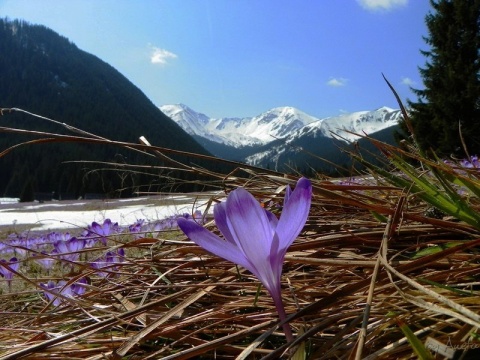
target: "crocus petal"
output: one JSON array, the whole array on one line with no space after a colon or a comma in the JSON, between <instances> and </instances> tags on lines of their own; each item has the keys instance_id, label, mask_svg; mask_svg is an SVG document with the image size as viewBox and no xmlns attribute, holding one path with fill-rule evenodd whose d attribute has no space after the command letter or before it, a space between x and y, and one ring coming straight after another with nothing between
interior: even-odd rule
<instances>
[{"instance_id":1,"label":"crocus petal","mask_svg":"<svg viewBox=\"0 0 480 360\"><path fill-rule=\"evenodd\" d=\"M253 196L243 188L238 188L230 193L226 202L226 208L227 222L232 235L239 248L243 251L246 257L252 263L256 265L266 262L270 253L270 249L274 231L264 210Z\"/></svg>"},{"instance_id":2,"label":"crocus petal","mask_svg":"<svg viewBox=\"0 0 480 360\"><path fill-rule=\"evenodd\" d=\"M312 190L311 182L305 178L301 178L298 182L293 192L288 196L288 200L285 204L280 218L276 228L276 233L279 240L279 251L284 254L286 250L300 233L304 226L307 219L311 204Z\"/></svg>"},{"instance_id":3,"label":"crocus petal","mask_svg":"<svg viewBox=\"0 0 480 360\"><path fill-rule=\"evenodd\" d=\"M286 203L287 203L292 191L290 186L288 185L287 185L285 190L284 203L284 207Z\"/></svg>"},{"instance_id":4,"label":"crocus petal","mask_svg":"<svg viewBox=\"0 0 480 360\"><path fill-rule=\"evenodd\" d=\"M251 271L253 270L251 265L245 256L235 244L222 239L196 223L196 222L182 218L178 218L177 222L179 227L191 240L209 252L241 266Z\"/></svg>"},{"instance_id":5,"label":"crocus petal","mask_svg":"<svg viewBox=\"0 0 480 360\"><path fill-rule=\"evenodd\" d=\"M254 197L248 192L242 188L238 188L231 193L227 199L226 203L227 223L233 237L238 246L243 252L247 260L252 265L246 268L252 272L262 283L269 291L278 286L278 278L275 274L281 272L281 264L279 269L272 269L270 260L272 243L275 229L274 230L275 221L271 220L269 216Z\"/></svg>"},{"instance_id":6,"label":"crocus petal","mask_svg":"<svg viewBox=\"0 0 480 360\"><path fill-rule=\"evenodd\" d=\"M277 223L278 225L278 220L276 216L274 214L267 210L265 210L265 212L270 223L270 227L271 226L273 230L276 229Z\"/></svg>"},{"instance_id":7,"label":"crocus petal","mask_svg":"<svg viewBox=\"0 0 480 360\"><path fill-rule=\"evenodd\" d=\"M222 202L217 204L214 206L214 215L215 223L222 234L227 241L235 245L236 245L236 243L231 233L227 223L226 206L226 202Z\"/></svg>"}]
</instances>

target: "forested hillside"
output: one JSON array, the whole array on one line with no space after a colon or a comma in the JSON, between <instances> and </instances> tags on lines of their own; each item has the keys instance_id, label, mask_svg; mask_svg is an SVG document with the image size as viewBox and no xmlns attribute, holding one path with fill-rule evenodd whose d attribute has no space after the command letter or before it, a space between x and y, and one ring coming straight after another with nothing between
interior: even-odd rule
<instances>
[{"instance_id":1,"label":"forested hillside","mask_svg":"<svg viewBox=\"0 0 480 360\"><path fill-rule=\"evenodd\" d=\"M138 143L138 138L143 135L154 145L198 153L208 153L201 146L155 106L137 87L111 66L93 55L79 49L67 39L43 26L33 25L17 20L0 19L0 108L19 108L57 120L109 139ZM121 195L128 195L136 186L150 182L159 184L159 179L111 171L90 171L99 167L94 164L65 164L64 161L81 160L100 160L105 162L159 164L157 160L151 160L132 151L110 146L70 144L25 145L0 159L0 196L19 196L23 192L54 192L71 196L81 196L88 192L105 193L114 196L121 187L125 188ZM0 119L0 126L73 134L62 127L24 114L4 112ZM0 132L0 150L29 139L23 136Z\"/></svg>"}]
</instances>

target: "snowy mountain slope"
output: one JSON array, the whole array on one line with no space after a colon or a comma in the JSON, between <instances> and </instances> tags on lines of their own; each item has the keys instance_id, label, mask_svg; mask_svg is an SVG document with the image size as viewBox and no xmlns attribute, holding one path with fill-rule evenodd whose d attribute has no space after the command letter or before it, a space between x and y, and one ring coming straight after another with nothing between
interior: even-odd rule
<instances>
[{"instance_id":1,"label":"snowy mountain slope","mask_svg":"<svg viewBox=\"0 0 480 360\"><path fill-rule=\"evenodd\" d=\"M213 141L236 147L259 145L263 145L280 138L284 138L304 126L313 122L317 122L318 119L292 107L281 107L272 109L255 117L239 118L208 118L205 114L198 113L183 104L175 105L164 105L160 107L161 111L175 121L186 131L192 135L197 135Z\"/></svg>"},{"instance_id":2,"label":"snowy mountain slope","mask_svg":"<svg viewBox=\"0 0 480 360\"><path fill-rule=\"evenodd\" d=\"M338 168L349 168L352 159L345 153L345 149L357 149L353 143L355 141L362 152L368 150L361 156L368 157L377 151L367 139L363 139L356 135L368 135L391 144L395 143L394 130L398 129L398 123L401 117L401 111L385 107L372 111L362 111L321 119L316 118L292 107L281 107L273 109L254 117L244 118L229 118L213 119L203 114L196 112L185 105L166 105L159 108L175 121L209 151L218 157L247 163L251 165L288 172L294 169L316 169L329 174L338 173Z\"/></svg>"},{"instance_id":3,"label":"snowy mountain slope","mask_svg":"<svg viewBox=\"0 0 480 360\"><path fill-rule=\"evenodd\" d=\"M362 111L321 119L316 118L292 107L278 107L254 117L240 118L210 118L204 114L196 112L184 104L160 106L161 111L175 121L186 131L192 135L197 135L208 140L234 147L259 146L267 144L279 139L283 139L287 142L292 139L307 135L315 137L321 136L329 138L335 137L349 141L355 140L359 137L349 133L348 131L359 134L371 134L397 124L401 114L399 110L394 110L387 107L383 107L373 111Z\"/></svg>"},{"instance_id":4,"label":"snowy mountain slope","mask_svg":"<svg viewBox=\"0 0 480 360\"><path fill-rule=\"evenodd\" d=\"M334 137L327 137L322 135L321 131L309 131L300 136L291 136L286 139L273 142L260 148L244 157L244 162L256 166L287 172L297 169L303 171L310 169L314 169L323 173L335 176L341 175L342 169L350 169L353 164L349 152L359 153L366 161L383 166L377 161L382 158L379 151L373 143L367 138L360 138L353 143L346 142ZM368 136L382 142L394 145L396 143L395 136L396 131L400 131L398 124L372 133Z\"/></svg>"},{"instance_id":5,"label":"snowy mountain slope","mask_svg":"<svg viewBox=\"0 0 480 360\"><path fill-rule=\"evenodd\" d=\"M305 150L319 157L339 162L347 162L348 157L341 153L340 148L345 148L350 143L361 138L355 134L366 135L373 135L378 134L383 137L388 136L388 142L392 143L394 138L388 135L388 129L396 128L401 116L401 111L385 107L372 111L362 111L324 119L305 125L280 141L272 143L265 149L260 149L256 152L248 155L245 159L246 163L257 166L280 168L289 162L298 163L317 161L313 159L306 160ZM387 135L381 134L385 131Z\"/></svg>"},{"instance_id":6,"label":"snowy mountain slope","mask_svg":"<svg viewBox=\"0 0 480 360\"><path fill-rule=\"evenodd\" d=\"M359 138L356 134L364 135L365 134L369 135L387 128L397 125L401 117L401 111L392 109L387 107L382 107L373 111L361 111L323 119L319 121L307 125L296 132L291 134L289 138L297 138L308 134L314 137L322 136L332 138L332 137L350 142Z\"/></svg>"}]
</instances>

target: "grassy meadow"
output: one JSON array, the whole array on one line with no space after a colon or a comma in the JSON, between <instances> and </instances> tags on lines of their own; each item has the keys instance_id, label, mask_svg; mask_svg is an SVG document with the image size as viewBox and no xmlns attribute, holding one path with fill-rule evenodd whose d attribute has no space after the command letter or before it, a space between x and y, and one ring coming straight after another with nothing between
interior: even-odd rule
<instances>
[{"instance_id":1,"label":"grassy meadow","mask_svg":"<svg viewBox=\"0 0 480 360\"><path fill-rule=\"evenodd\" d=\"M310 178L313 186L312 204L306 226L286 254L282 278L282 297L294 337L294 341L286 341L271 297L252 274L241 267L208 253L188 239L176 226L173 218L156 223L116 224L112 222L92 224L86 231L38 235L33 240L20 234L2 233L0 293L0 359L313 359L474 359L479 353L480 301L480 170L477 158L472 156L456 161L428 157L416 148L414 141L401 149L380 143L374 143L383 153L384 167L366 163L355 154L350 154L365 168L348 179L334 179L318 174ZM220 195L198 200L207 204L206 212L178 215L193 218L213 232L219 233L211 216L211 208L235 188L244 187L267 209L278 216L281 212L286 185L293 186L301 174L284 174L240 164L233 173L223 174L190 165L172 163L172 167L202 176L210 186L222 191ZM39 134L43 141L76 141L102 143L109 141L93 137L69 137ZM168 150L146 145L117 143L142 151L168 158Z\"/></svg>"}]
</instances>

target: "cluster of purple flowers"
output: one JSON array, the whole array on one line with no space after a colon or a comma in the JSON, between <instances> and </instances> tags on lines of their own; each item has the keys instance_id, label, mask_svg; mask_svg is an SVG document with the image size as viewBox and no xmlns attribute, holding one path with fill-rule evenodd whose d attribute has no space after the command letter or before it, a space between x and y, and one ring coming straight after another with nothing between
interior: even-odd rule
<instances>
[{"instance_id":1,"label":"cluster of purple flowers","mask_svg":"<svg viewBox=\"0 0 480 360\"><path fill-rule=\"evenodd\" d=\"M444 160L444 163L456 169L456 170L469 169L480 169L480 163L479 159L477 155L473 155L469 159L465 159L458 161L455 162L451 160Z\"/></svg>"},{"instance_id":2,"label":"cluster of purple flowers","mask_svg":"<svg viewBox=\"0 0 480 360\"><path fill-rule=\"evenodd\" d=\"M122 263L125 259L125 252L123 248L119 248L118 250L114 251L109 251L103 256L91 262L90 264L93 268L97 269L96 275L103 277L108 277L109 275L113 275L117 274L118 268L118 264Z\"/></svg>"},{"instance_id":3,"label":"cluster of purple flowers","mask_svg":"<svg viewBox=\"0 0 480 360\"><path fill-rule=\"evenodd\" d=\"M94 274L99 277L115 276L118 272L119 266L125 259L125 251L121 246L113 250L108 248L108 238L117 235L128 235L136 237L146 236L153 237L158 235L161 231L174 229L178 227L177 218L194 219L200 222L202 215L198 210L194 215L184 214L169 217L155 222L147 223L144 219L140 219L130 226L122 227L108 219L104 220L103 223L92 222L85 230L76 236L68 232L53 232L42 235L30 236L26 233L22 234L11 234L4 240L0 240L0 276L5 279L10 290L13 276L20 269L21 259L33 259L44 270L48 273L58 264L66 266L71 263L72 267L80 258L82 251L92 248L109 249L101 256L89 262L90 267L97 270ZM61 280L57 283L51 280L40 285L44 290L44 294L47 300L55 306L61 305L65 298L79 296L84 294L88 284L87 277L75 281Z\"/></svg>"},{"instance_id":4,"label":"cluster of purple flowers","mask_svg":"<svg viewBox=\"0 0 480 360\"><path fill-rule=\"evenodd\" d=\"M465 160L465 159L460 162L461 166L465 168L480 168L480 163L477 155L473 155L475 156L471 156L469 160Z\"/></svg>"},{"instance_id":5,"label":"cluster of purple flowers","mask_svg":"<svg viewBox=\"0 0 480 360\"><path fill-rule=\"evenodd\" d=\"M70 285L67 281L61 280L56 283L51 280L44 284L40 284L41 287L45 289L44 294L48 301L51 302L55 306L60 305L64 300L64 298L73 298L84 294L88 285L88 281L86 278L82 278L71 284Z\"/></svg>"}]
</instances>

